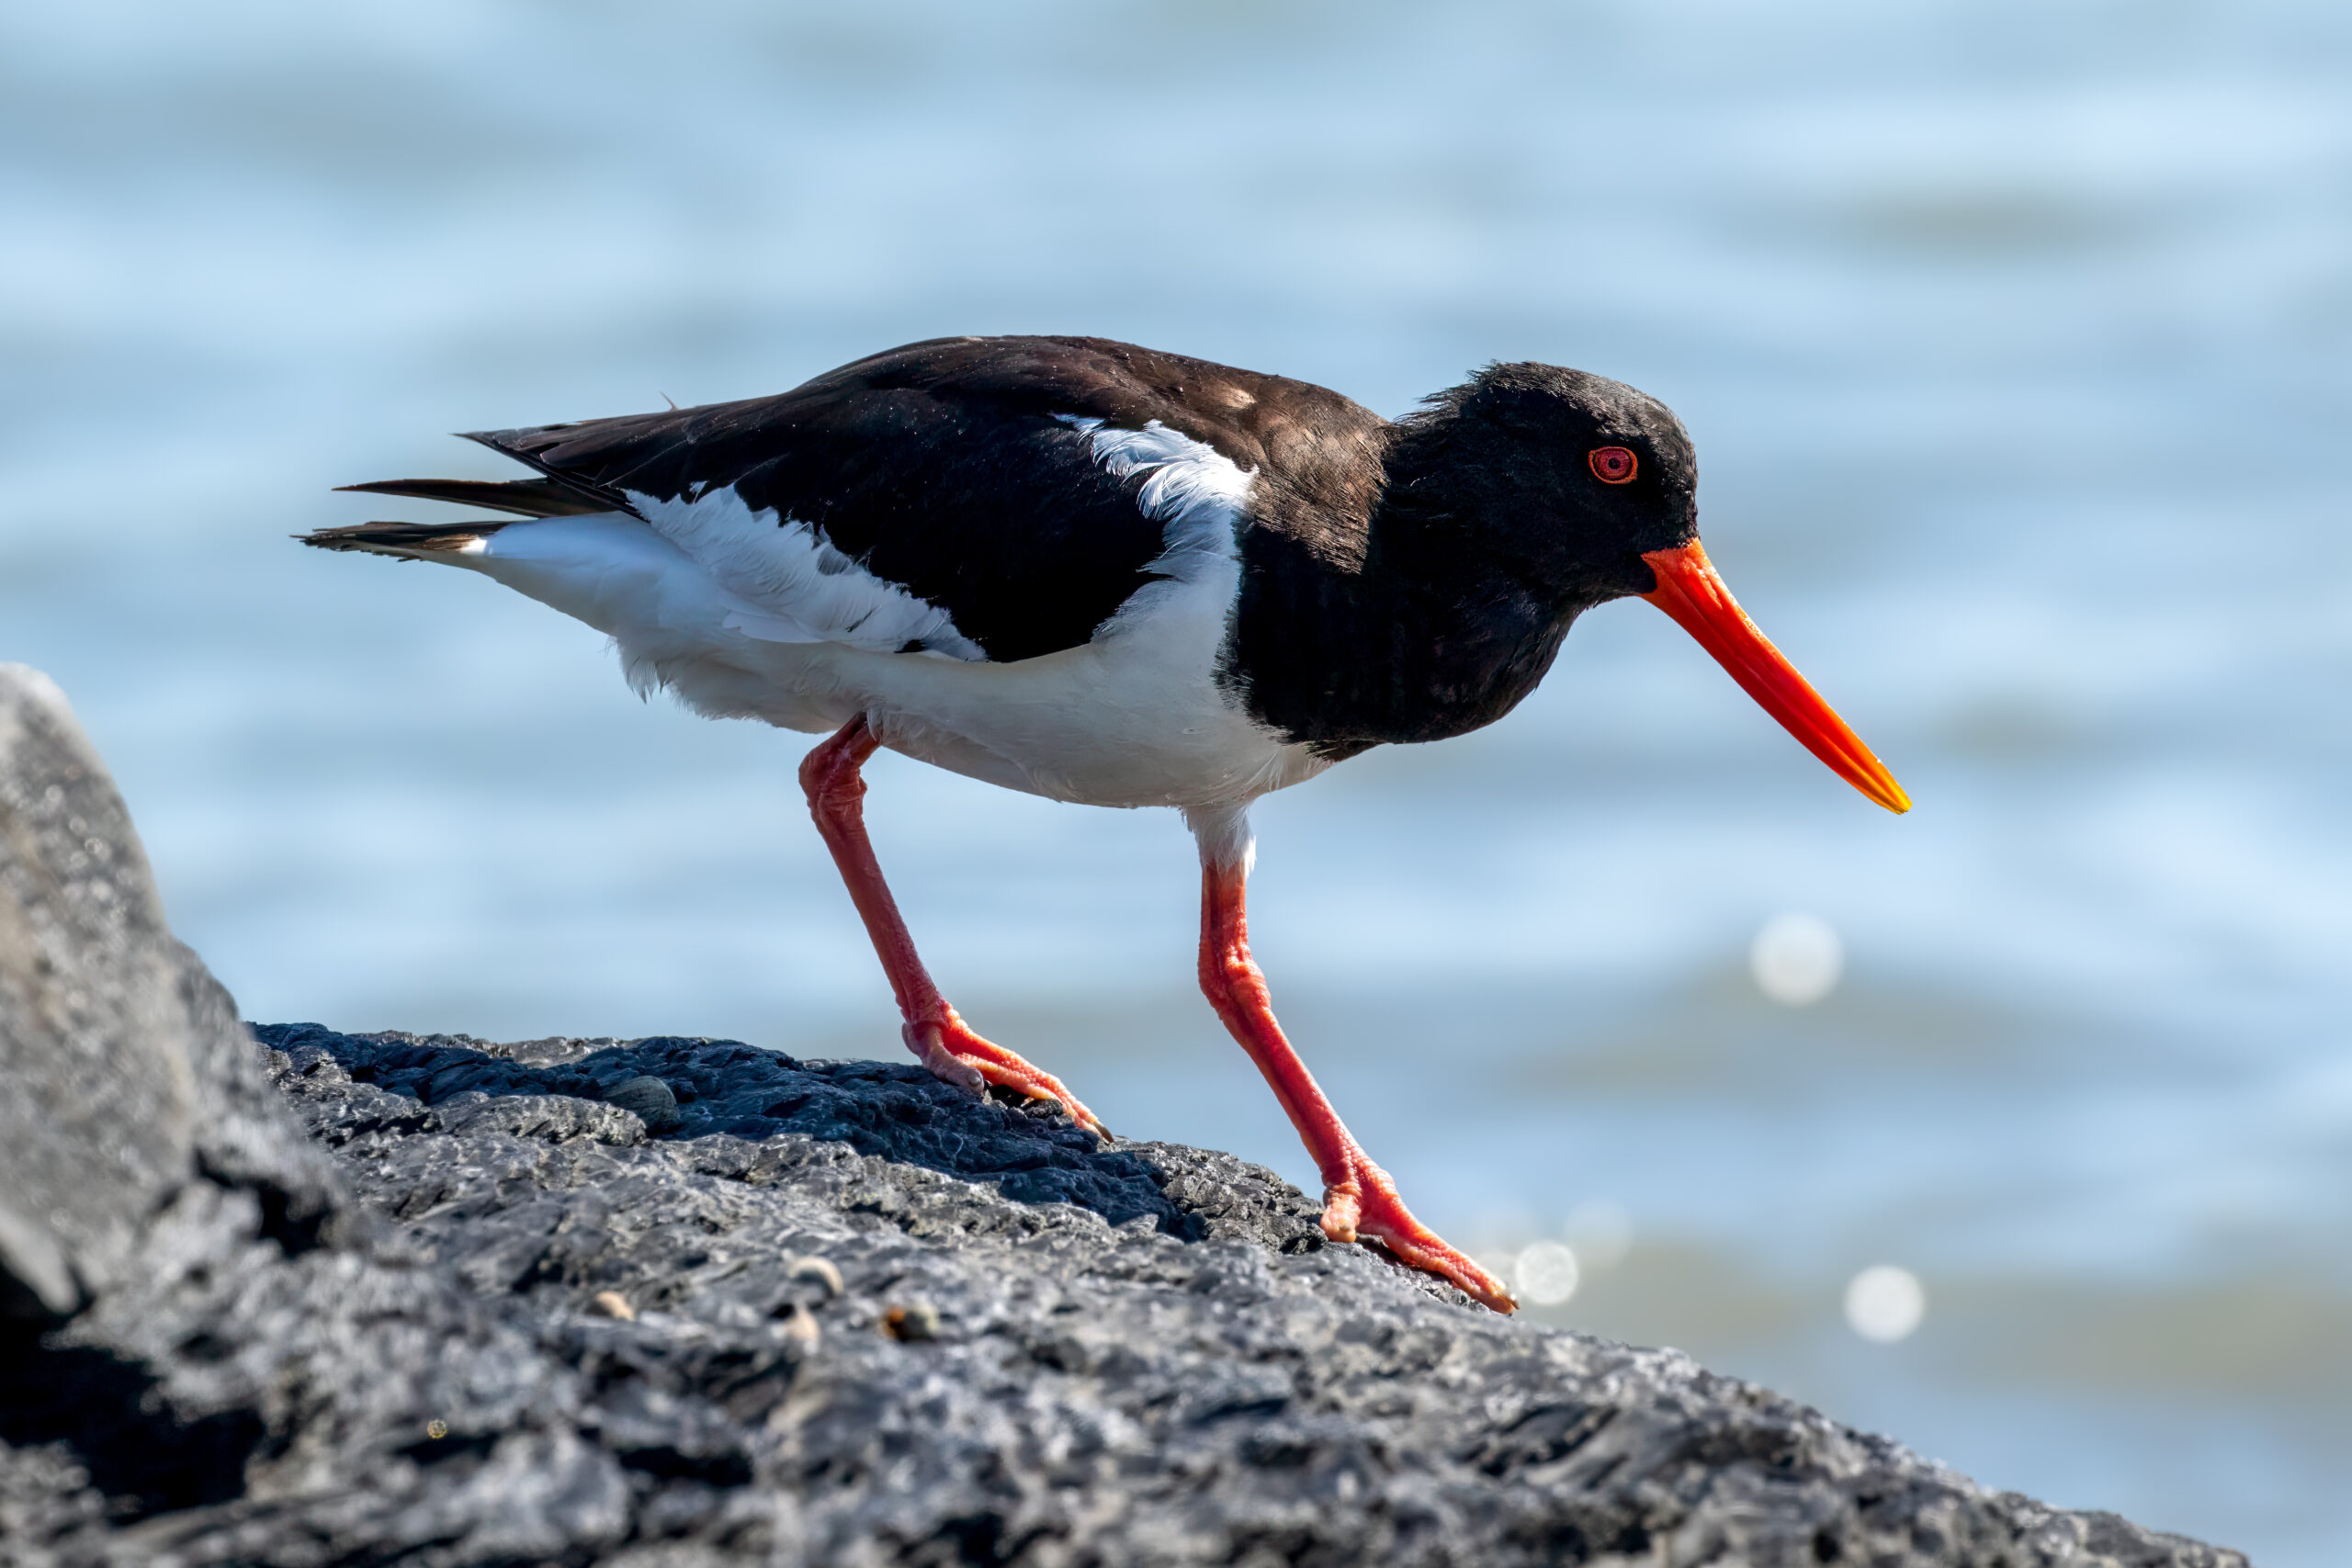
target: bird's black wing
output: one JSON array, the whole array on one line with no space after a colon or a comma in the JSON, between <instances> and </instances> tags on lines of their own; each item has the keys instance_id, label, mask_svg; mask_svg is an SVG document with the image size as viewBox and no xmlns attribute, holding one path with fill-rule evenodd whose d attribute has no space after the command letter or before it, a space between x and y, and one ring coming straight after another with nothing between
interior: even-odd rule
<instances>
[{"instance_id":1,"label":"bird's black wing","mask_svg":"<svg viewBox=\"0 0 2352 1568\"><path fill-rule=\"evenodd\" d=\"M731 486L751 508L807 525L865 570L947 611L959 633L1000 662L1080 646L1146 582L1165 545L1162 525L1138 507L1139 475L1117 479L1096 460L1080 418L1133 430L1157 420L1260 475L1250 503L1313 483L1331 434L1375 441L1384 421L1322 388L1093 338L949 338L908 345L840 367L780 396L637 416L474 434L472 438L536 468L569 495L628 511L653 502L693 501Z\"/></svg>"}]
</instances>

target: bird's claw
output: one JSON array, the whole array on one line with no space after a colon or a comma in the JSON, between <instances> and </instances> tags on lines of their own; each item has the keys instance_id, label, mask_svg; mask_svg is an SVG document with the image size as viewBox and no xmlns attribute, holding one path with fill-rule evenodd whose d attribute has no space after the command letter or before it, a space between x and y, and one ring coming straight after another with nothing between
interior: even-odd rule
<instances>
[{"instance_id":1,"label":"bird's claw","mask_svg":"<svg viewBox=\"0 0 2352 1568\"><path fill-rule=\"evenodd\" d=\"M1102 1122L1057 1079L1010 1050L988 1041L965 1024L951 1007L942 1003L937 1015L906 1022L901 1032L908 1047L935 1077L982 1095L991 1084L1006 1086L1035 1099L1049 1099L1060 1104L1075 1124L1108 1143L1111 1135Z\"/></svg>"},{"instance_id":2,"label":"bird's claw","mask_svg":"<svg viewBox=\"0 0 2352 1568\"><path fill-rule=\"evenodd\" d=\"M1505 1284L1421 1224L1405 1207L1387 1174L1359 1154L1351 1159L1341 1179L1326 1186L1322 1227L1328 1238L1339 1242L1374 1242L1404 1264L1446 1279L1482 1304L1502 1314L1516 1312L1517 1303Z\"/></svg>"}]
</instances>

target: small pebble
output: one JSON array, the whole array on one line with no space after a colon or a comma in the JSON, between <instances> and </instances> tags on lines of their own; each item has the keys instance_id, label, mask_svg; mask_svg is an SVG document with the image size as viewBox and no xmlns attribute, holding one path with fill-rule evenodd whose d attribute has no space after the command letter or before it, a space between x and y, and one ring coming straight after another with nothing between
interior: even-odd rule
<instances>
[{"instance_id":1,"label":"small pebble","mask_svg":"<svg viewBox=\"0 0 2352 1568\"><path fill-rule=\"evenodd\" d=\"M839 1297L844 1293L844 1283L839 1269L827 1258L816 1256L804 1256L794 1258L787 1269L787 1278L793 1280L812 1280L823 1284L831 1297Z\"/></svg>"},{"instance_id":2,"label":"small pebble","mask_svg":"<svg viewBox=\"0 0 2352 1568\"><path fill-rule=\"evenodd\" d=\"M591 1301L590 1310L601 1315L624 1321L635 1321L637 1314L626 1297L617 1292L606 1291L596 1294Z\"/></svg>"},{"instance_id":3,"label":"small pebble","mask_svg":"<svg viewBox=\"0 0 2352 1568\"><path fill-rule=\"evenodd\" d=\"M902 1342L930 1341L936 1338L939 1325L939 1316L937 1309L925 1302L889 1305L883 1315L883 1329L892 1337Z\"/></svg>"},{"instance_id":4,"label":"small pebble","mask_svg":"<svg viewBox=\"0 0 2352 1568\"><path fill-rule=\"evenodd\" d=\"M607 1089L604 1097L606 1102L635 1112L644 1123L649 1134L658 1134L677 1129L683 1122L674 1093L664 1080L648 1074L628 1079Z\"/></svg>"}]
</instances>

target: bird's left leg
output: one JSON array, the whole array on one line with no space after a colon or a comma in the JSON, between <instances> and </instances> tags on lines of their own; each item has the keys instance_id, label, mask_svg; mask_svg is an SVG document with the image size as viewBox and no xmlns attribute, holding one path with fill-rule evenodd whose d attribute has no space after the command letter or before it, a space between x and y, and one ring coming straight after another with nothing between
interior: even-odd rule
<instances>
[{"instance_id":1,"label":"bird's left leg","mask_svg":"<svg viewBox=\"0 0 2352 1568\"><path fill-rule=\"evenodd\" d=\"M1058 1101L1080 1126L1107 1137L1100 1122L1053 1077L972 1031L940 994L917 954L910 934L888 887L864 826L862 765L880 747L863 714L807 755L798 773L809 807L875 946L901 1010L904 1043L936 1077L977 1090L992 1082Z\"/></svg>"},{"instance_id":2,"label":"bird's left leg","mask_svg":"<svg viewBox=\"0 0 2352 1568\"><path fill-rule=\"evenodd\" d=\"M1317 1164L1325 1189L1322 1229L1332 1241L1375 1240L1404 1262L1444 1278L1497 1312L1513 1312L1517 1304L1502 1282L1436 1235L1408 1212L1391 1179L1357 1144L1275 1020L1264 975L1249 953L1245 890L1250 855L1247 823L1238 811L1187 813L1201 846L1204 873L1199 978L1202 989L1235 1039L1254 1060Z\"/></svg>"}]
</instances>

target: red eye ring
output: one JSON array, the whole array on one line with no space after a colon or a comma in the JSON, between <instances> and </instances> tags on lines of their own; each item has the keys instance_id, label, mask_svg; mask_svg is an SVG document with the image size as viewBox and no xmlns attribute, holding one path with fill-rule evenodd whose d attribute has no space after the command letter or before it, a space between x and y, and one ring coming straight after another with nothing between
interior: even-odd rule
<instances>
[{"instance_id":1,"label":"red eye ring","mask_svg":"<svg viewBox=\"0 0 2352 1568\"><path fill-rule=\"evenodd\" d=\"M1589 453L1588 463L1594 476L1604 484L1620 485L1632 482L1638 473L1638 458L1633 451L1622 446L1610 446L1593 449Z\"/></svg>"}]
</instances>

